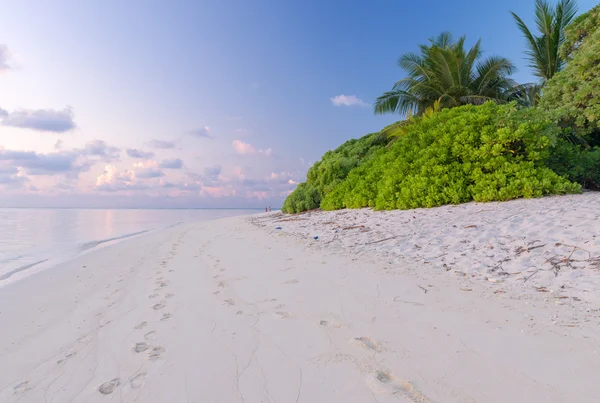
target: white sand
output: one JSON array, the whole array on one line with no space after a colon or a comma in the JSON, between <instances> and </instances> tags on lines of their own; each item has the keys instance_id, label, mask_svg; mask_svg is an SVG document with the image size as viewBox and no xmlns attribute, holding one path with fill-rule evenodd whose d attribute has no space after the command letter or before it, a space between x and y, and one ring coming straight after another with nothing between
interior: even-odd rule
<instances>
[{"instance_id":1,"label":"white sand","mask_svg":"<svg viewBox=\"0 0 600 403\"><path fill-rule=\"evenodd\" d=\"M402 263L390 253L384 262L374 253L354 253L346 236L338 238L349 247L341 249L325 239L299 241L274 229L275 214L253 220L267 229L253 225L241 217L177 227L107 247L0 289L0 402L245 402L309 402L597 402L600 395L600 349L596 312L545 302L549 293L531 293L527 300L509 299L509 292L494 295L485 282L434 271L433 265ZM579 320L567 326L551 316L558 314ZM288 221L280 224L291 233L303 236L290 227L303 221ZM349 212L368 221L380 213ZM424 238L428 227L425 219L422 225L411 224ZM302 222L309 228L326 214ZM471 206L454 208L464 217ZM444 221L437 226L441 232L451 223ZM355 237L380 235L374 230ZM443 242L443 235L430 236ZM492 285L506 287L508 282Z\"/></svg>"}]
</instances>

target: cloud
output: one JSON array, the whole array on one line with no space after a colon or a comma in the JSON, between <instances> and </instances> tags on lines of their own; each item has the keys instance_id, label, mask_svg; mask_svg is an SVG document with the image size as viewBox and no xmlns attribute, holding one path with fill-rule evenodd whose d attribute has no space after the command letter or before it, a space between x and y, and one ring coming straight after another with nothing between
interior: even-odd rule
<instances>
[{"instance_id":1,"label":"cloud","mask_svg":"<svg viewBox=\"0 0 600 403\"><path fill-rule=\"evenodd\" d=\"M244 141L239 140L235 140L231 143L235 151L239 154L252 154L256 152L256 149L250 144L242 142Z\"/></svg>"},{"instance_id":2,"label":"cloud","mask_svg":"<svg viewBox=\"0 0 600 403\"><path fill-rule=\"evenodd\" d=\"M51 175L63 173L77 174L88 170L91 165L89 162L81 160L79 153L72 151L68 151L43 154L30 151L16 151L0 149L0 161L11 161L14 166L23 168L28 175Z\"/></svg>"},{"instance_id":3,"label":"cloud","mask_svg":"<svg viewBox=\"0 0 600 403\"><path fill-rule=\"evenodd\" d=\"M151 168L146 168L142 170L136 171L136 177L139 178L156 178L165 176L164 172L158 169L150 167Z\"/></svg>"},{"instance_id":4,"label":"cloud","mask_svg":"<svg viewBox=\"0 0 600 403\"><path fill-rule=\"evenodd\" d=\"M266 156L270 156L274 153L271 148L263 149L265 150L257 149L252 145L239 140L235 140L231 143L236 153L241 155L260 154Z\"/></svg>"},{"instance_id":5,"label":"cloud","mask_svg":"<svg viewBox=\"0 0 600 403\"><path fill-rule=\"evenodd\" d=\"M55 142L54 148L55 150L59 150L62 149L63 145L63 141L59 139Z\"/></svg>"},{"instance_id":6,"label":"cloud","mask_svg":"<svg viewBox=\"0 0 600 403\"><path fill-rule=\"evenodd\" d=\"M126 152L129 157L141 159L148 159L153 157L156 155L152 152L147 152L142 150L130 148L129 148L125 150L127 151Z\"/></svg>"},{"instance_id":7,"label":"cloud","mask_svg":"<svg viewBox=\"0 0 600 403\"><path fill-rule=\"evenodd\" d=\"M5 44L0 44L0 73L5 72L12 69L10 65L9 66L9 61L12 57L10 52L8 48Z\"/></svg>"},{"instance_id":8,"label":"cloud","mask_svg":"<svg viewBox=\"0 0 600 403\"><path fill-rule=\"evenodd\" d=\"M153 139L151 141L147 143L150 147L158 149L171 149L175 148L175 142L173 141L169 141Z\"/></svg>"},{"instance_id":9,"label":"cloud","mask_svg":"<svg viewBox=\"0 0 600 403\"><path fill-rule=\"evenodd\" d=\"M97 139L90 142L86 143L85 148L77 150L83 155L90 156L94 156L101 157L106 160L117 159L120 157L120 149L116 147L108 145L104 140L99 140Z\"/></svg>"},{"instance_id":10,"label":"cloud","mask_svg":"<svg viewBox=\"0 0 600 403\"><path fill-rule=\"evenodd\" d=\"M2 117L2 125L11 127L26 128L38 131L61 133L69 131L75 128L73 108L67 107L62 110L46 109L31 110L25 109L18 110L11 113L4 111L0 112L0 117Z\"/></svg>"},{"instance_id":11,"label":"cloud","mask_svg":"<svg viewBox=\"0 0 600 403\"><path fill-rule=\"evenodd\" d=\"M1 108L0 109L0 119L7 117L10 114L7 111Z\"/></svg>"},{"instance_id":12,"label":"cloud","mask_svg":"<svg viewBox=\"0 0 600 403\"><path fill-rule=\"evenodd\" d=\"M214 181L218 180L219 176L220 175L222 170L221 166L217 165L213 166L204 168L204 177Z\"/></svg>"},{"instance_id":13,"label":"cloud","mask_svg":"<svg viewBox=\"0 0 600 403\"><path fill-rule=\"evenodd\" d=\"M215 138L213 137L211 128L207 126L203 126L203 127L191 131L190 133L192 136L204 138Z\"/></svg>"},{"instance_id":14,"label":"cloud","mask_svg":"<svg viewBox=\"0 0 600 403\"><path fill-rule=\"evenodd\" d=\"M29 181L29 180L26 176L16 175L10 175L0 174L0 185L5 185L13 188L22 187L25 182Z\"/></svg>"},{"instance_id":15,"label":"cloud","mask_svg":"<svg viewBox=\"0 0 600 403\"><path fill-rule=\"evenodd\" d=\"M164 169L181 169L183 166L183 162L180 158L176 158L174 159L166 159L161 162L159 166Z\"/></svg>"},{"instance_id":16,"label":"cloud","mask_svg":"<svg viewBox=\"0 0 600 403\"><path fill-rule=\"evenodd\" d=\"M97 177L95 189L100 191L107 192L134 191L145 190L150 189L150 186L144 183L137 181L137 178L154 177L150 175L146 176L143 173L149 170L154 170L154 168L147 168L146 170L136 172L129 170L118 172L117 168L113 165L106 165L103 174ZM141 172L143 176L139 176Z\"/></svg>"},{"instance_id":17,"label":"cloud","mask_svg":"<svg viewBox=\"0 0 600 403\"><path fill-rule=\"evenodd\" d=\"M334 97L330 98L330 100L334 106L358 106L363 107L370 106L365 102L359 98L354 95L348 95L341 94L343 95L338 95Z\"/></svg>"}]
</instances>

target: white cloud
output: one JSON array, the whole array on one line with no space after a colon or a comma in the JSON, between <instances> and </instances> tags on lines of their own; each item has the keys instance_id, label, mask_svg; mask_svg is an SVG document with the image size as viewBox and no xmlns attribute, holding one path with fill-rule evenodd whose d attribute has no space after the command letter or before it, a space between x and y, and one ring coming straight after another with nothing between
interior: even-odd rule
<instances>
[{"instance_id":1,"label":"white cloud","mask_svg":"<svg viewBox=\"0 0 600 403\"><path fill-rule=\"evenodd\" d=\"M273 151L271 148L264 149L256 149L253 145L244 142L240 140L233 140L232 145L237 154L245 155L256 154L260 154L268 157L273 155Z\"/></svg>"},{"instance_id":2,"label":"white cloud","mask_svg":"<svg viewBox=\"0 0 600 403\"><path fill-rule=\"evenodd\" d=\"M247 143L242 142L244 141L238 140L233 140L232 145L237 154L252 154L256 153L256 150L251 144Z\"/></svg>"},{"instance_id":3,"label":"white cloud","mask_svg":"<svg viewBox=\"0 0 600 403\"><path fill-rule=\"evenodd\" d=\"M347 95L341 94L343 95L338 95L334 97L330 98L330 100L334 106L356 106L365 107L369 105L361 99L353 95Z\"/></svg>"}]
</instances>

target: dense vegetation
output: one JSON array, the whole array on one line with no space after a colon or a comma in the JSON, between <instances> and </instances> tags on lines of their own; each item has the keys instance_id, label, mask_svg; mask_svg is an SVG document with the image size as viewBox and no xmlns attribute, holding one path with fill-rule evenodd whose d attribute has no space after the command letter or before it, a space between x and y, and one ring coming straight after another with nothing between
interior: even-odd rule
<instances>
[{"instance_id":1,"label":"dense vegetation","mask_svg":"<svg viewBox=\"0 0 600 403\"><path fill-rule=\"evenodd\" d=\"M537 197L551 193L570 193L579 191L580 186L572 183L546 167L551 148L558 141L560 130L544 115L529 109L517 109L514 104L502 105L489 102L481 106L470 105L452 109L446 109L411 125L407 134L396 141L386 150L351 172L346 180L334 188L320 204L323 209L372 207L378 209L405 209L461 203L473 200L478 201L506 200L522 197Z\"/></svg>"},{"instance_id":2,"label":"dense vegetation","mask_svg":"<svg viewBox=\"0 0 600 403\"><path fill-rule=\"evenodd\" d=\"M556 74L545 87L541 107L552 112L562 127L572 127L579 136L595 145L599 145L600 129L600 4L576 19L565 31L566 40L561 49L562 55L568 62L563 70Z\"/></svg>"},{"instance_id":3,"label":"dense vegetation","mask_svg":"<svg viewBox=\"0 0 600 403\"><path fill-rule=\"evenodd\" d=\"M316 162L309 170L307 174L307 182L300 184L297 188L286 200L282 208L284 212L295 213L316 208L320 205L322 198L327 194L339 183L346 178L349 172L371 156L378 150L384 147L387 142L386 137L379 133L375 133L364 136L360 139L353 139L346 142L335 150L326 152L320 161Z\"/></svg>"},{"instance_id":4,"label":"dense vegetation","mask_svg":"<svg viewBox=\"0 0 600 403\"><path fill-rule=\"evenodd\" d=\"M479 43L468 51L463 51L464 37L455 42L449 34L443 34L426 46L421 46L421 55L409 54L401 57L401 66L407 70L409 77L398 82L392 91L381 96L375 104L375 113L399 112L408 116L378 133L347 142L335 150L329 152L309 170L306 183L301 184L287 199L282 210L291 214L319 207L326 209L372 207L376 209L406 209L476 201L489 201L579 192L582 187L600 189L600 92L600 5L573 20L576 8L573 0L561 0L556 7L550 7L545 0L536 0L536 22L540 35L533 35L516 15L518 26L528 41L527 55L540 82L519 85L510 81L512 66L506 59L496 58L480 61ZM486 84L484 79L478 78L486 68L495 78Z\"/></svg>"}]
</instances>

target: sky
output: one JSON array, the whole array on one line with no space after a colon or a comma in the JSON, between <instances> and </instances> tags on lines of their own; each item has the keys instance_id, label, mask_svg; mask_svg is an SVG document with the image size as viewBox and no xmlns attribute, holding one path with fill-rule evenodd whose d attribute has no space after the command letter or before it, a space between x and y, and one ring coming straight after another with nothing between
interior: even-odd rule
<instances>
[{"instance_id":1,"label":"sky","mask_svg":"<svg viewBox=\"0 0 600 403\"><path fill-rule=\"evenodd\" d=\"M221 208L280 206L285 198L306 176L307 169L324 154L347 140L377 131L401 117L397 115L374 115L372 102L404 75L397 65L398 58L443 31L466 36L469 46L481 39L485 55L507 56L520 70L513 77L521 83L536 81L523 57L524 42L509 12L514 11L530 25L533 20L533 0L463 0L459 1L431 0L426 4L412 1L265 0L131 1L2 0L0 19L0 207ZM578 0L582 13L597 4L597 0Z\"/></svg>"}]
</instances>

